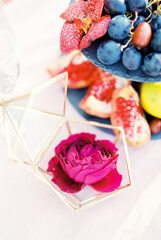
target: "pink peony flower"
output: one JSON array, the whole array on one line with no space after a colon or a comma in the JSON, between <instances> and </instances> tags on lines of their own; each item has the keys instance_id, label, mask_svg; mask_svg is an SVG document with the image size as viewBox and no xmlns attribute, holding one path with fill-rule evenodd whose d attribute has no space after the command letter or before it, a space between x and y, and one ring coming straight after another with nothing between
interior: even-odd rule
<instances>
[{"instance_id":1,"label":"pink peony flower","mask_svg":"<svg viewBox=\"0 0 161 240\"><path fill-rule=\"evenodd\" d=\"M60 48L62 53L66 54L70 52L76 48L80 50L81 50L90 46L91 42L103 36L107 31L108 26L111 18L110 15L106 15L102 17L101 17L105 0L87 0L87 3L83 0L78 0L73 3L68 7L66 11L62 13L60 17L67 21L63 24L63 26L60 37Z\"/></svg>"},{"instance_id":2,"label":"pink peony flower","mask_svg":"<svg viewBox=\"0 0 161 240\"><path fill-rule=\"evenodd\" d=\"M122 176L117 172L116 166L118 158L117 149L113 143L107 140L95 140L95 135L88 133L82 133L78 134L72 135L67 139L62 141L55 149L55 155L49 162L47 171L52 173L53 177L52 181L63 191L70 193L78 192L87 185L91 186L98 191L105 192L109 192L113 191L119 187L122 180Z\"/></svg>"}]
</instances>

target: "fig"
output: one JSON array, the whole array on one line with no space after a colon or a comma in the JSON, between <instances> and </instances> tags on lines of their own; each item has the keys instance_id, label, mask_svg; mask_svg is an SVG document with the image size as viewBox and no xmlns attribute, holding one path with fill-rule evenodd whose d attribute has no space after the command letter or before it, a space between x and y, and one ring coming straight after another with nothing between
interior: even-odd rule
<instances>
[{"instance_id":1,"label":"fig","mask_svg":"<svg viewBox=\"0 0 161 240\"><path fill-rule=\"evenodd\" d=\"M150 128L152 133L155 134L159 133L161 130L161 119L155 118L154 119L150 121Z\"/></svg>"}]
</instances>

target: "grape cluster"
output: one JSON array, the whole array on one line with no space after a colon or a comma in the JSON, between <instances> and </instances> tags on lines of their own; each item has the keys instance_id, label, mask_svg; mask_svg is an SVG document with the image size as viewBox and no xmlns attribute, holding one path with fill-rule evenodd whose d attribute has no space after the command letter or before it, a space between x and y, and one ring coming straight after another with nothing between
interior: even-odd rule
<instances>
[{"instance_id":1,"label":"grape cluster","mask_svg":"<svg viewBox=\"0 0 161 240\"><path fill-rule=\"evenodd\" d=\"M129 71L133 71L141 68L143 72L152 77L160 76L161 72L161 0L105 0L105 4L104 7L106 12L111 16L111 20L109 24L106 36L107 36L107 40L101 43L98 48L97 53L97 57L100 62L106 65L111 65L120 61L121 60L123 64Z\"/></svg>"}]
</instances>

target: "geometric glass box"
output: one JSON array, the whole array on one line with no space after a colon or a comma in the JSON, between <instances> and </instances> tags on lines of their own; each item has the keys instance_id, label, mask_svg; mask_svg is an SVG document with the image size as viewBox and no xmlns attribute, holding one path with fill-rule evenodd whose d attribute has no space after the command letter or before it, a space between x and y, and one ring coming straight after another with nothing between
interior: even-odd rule
<instances>
[{"instance_id":1,"label":"geometric glass box","mask_svg":"<svg viewBox=\"0 0 161 240\"><path fill-rule=\"evenodd\" d=\"M52 189L64 202L67 205L74 210L77 210L83 207L86 207L111 196L131 186L132 182L131 177L129 162L127 147L124 131L122 127L113 127L112 125L102 124L97 122L76 120L65 116L65 112L67 92L67 73L63 73L55 77L35 88L25 94L6 100L2 100L1 104L3 109L4 116L7 133L7 139L9 155L9 158L24 165ZM96 135L96 139L99 140L105 139L115 143L118 149L119 157L117 165L118 172L122 175L122 181L120 187L110 193L102 193L95 190L91 186L86 186L79 192L71 194L61 191L58 186L51 181L52 177L51 173L47 171L48 163L55 153L54 151L56 146L63 140L68 138L72 134L81 133L86 132ZM54 93L58 91L63 91L64 88L64 98L58 99L58 95ZM117 131L117 135L109 134L108 129Z\"/></svg>"},{"instance_id":2,"label":"geometric glass box","mask_svg":"<svg viewBox=\"0 0 161 240\"><path fill-rule=\"evenodd\" d=\"M4 121L6 128L6 132L8 147L8 154L10 159L24 164L33 167L37 158L41 151L49 140L51 136L63 118L65 113L66 98L67 92L67 73L63 73L56 77L49 80L45 82L25 93L21 95L8 99L2 100L2 106L4 117ZM64 87L64 98L57 99L57 95L53 94L57 91L62 91L62 84Z\"/></svg>"},{"instance_id":3,"label":"geometric glass box","mask_svg":"<svg viewBox=\"0 0 161 240\"><path fill-rule=\"evenodd\" d=\"M77 210L83 207L86 207L113 195L131 186L132 181L130 171L127 148L124 132L123 128L117 127L113 127L110 125L102 124L95 122L83 121L65 118L61 121L61 125L58 130L56 135L55 135L53 140L43 153L36 163L36 169L44 180L59 196L68 206L75 210ZM117 148L118 148L119 158L117 165L117 171L121 174L123 178L120 187L114 191L110 193L104 193L98 192L89 186L85 186L85 188L79 192L71 194L61 191L56 184L51 181L52 177L51 173L47 172L46 170L48 166L48 162L54 155L54 150L57 145L63 140L68 138L72 134L80 133L82 132L87 132L96 135L97 140L101 139L108 140L115 143ZM118 134L116 136L107 133L107 129L113 129L118 130Z\"/></svg>"}]
</instances>

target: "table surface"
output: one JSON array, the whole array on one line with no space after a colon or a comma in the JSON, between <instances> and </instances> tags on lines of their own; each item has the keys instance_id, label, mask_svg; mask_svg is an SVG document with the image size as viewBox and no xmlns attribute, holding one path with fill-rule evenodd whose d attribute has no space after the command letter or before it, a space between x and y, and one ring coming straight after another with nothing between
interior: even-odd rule
<instances>
[{"instance_id":1,"label":"table surface","mask_svg":"<svg viewBox=\"0 0 161 240\"><path fill-rule=\"evenodd\" d=\"M132 188L125 191L91 207L84 209L79 212L73 212L69 209L64 204L47 185L42 183L18 163L14 163L8 160L5 137L2 118L0 118L0 151L1 155L0 168L0 187L1 191L0 204L0 239L7 240L20 240L69 239L80 240L85 239L94 240L98 239L123 240L160 240L161 238L161 144L161 140L150 141L146 146L136 149L129 146L128 148L133 179L133 184ZM60 55L59 46L59 35L63 21L59 17L60 13L68 6L68 0L50 0L46 1L42 0L13 0L4 6L4 11L7 19L13 30L15 36L19 54L20 68L21 70L19 80L15 89L15 93L23 91L49 79L50 77L45 69ZM82 119L69 102L67 102L67 114L69 111L71 116L78 119ZM62 97L62 92L59 92L58 98Z\"/></svg>"}]
</instances>

